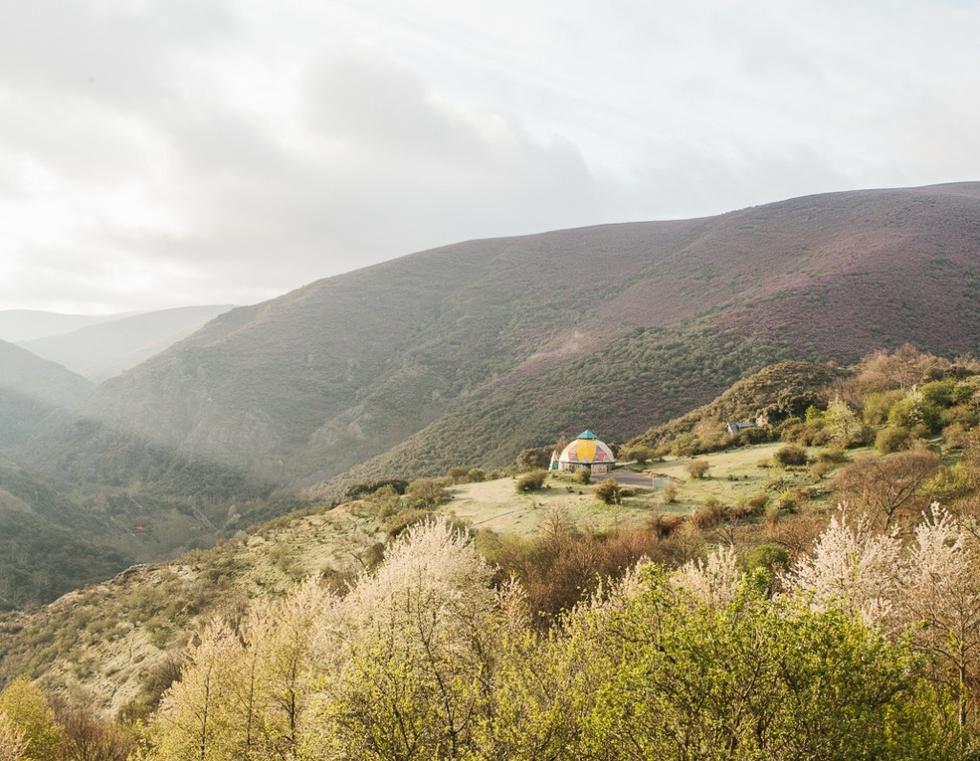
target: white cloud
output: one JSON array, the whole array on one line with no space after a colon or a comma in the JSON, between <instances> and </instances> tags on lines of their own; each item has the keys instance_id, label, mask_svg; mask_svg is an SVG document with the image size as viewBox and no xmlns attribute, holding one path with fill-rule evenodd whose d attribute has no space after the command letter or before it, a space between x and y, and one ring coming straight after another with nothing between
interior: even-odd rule
<instances>
[{"instance_id":1,"label":"white cloud","mask_svg":"<svg viewBox=\"0 0 980 761\"><path fill-rule=\"evenodd\" d=\"M829 190L980 178L979 63L974 40L980 5L956 3L723 3L502 1L481 6L438 0L281 1L111 0L101 3L39 1L0 4L0 214L0 306L126 310L154 305L258 300L320 277L419 249L461 239L612 221L707 214L799 194Z\"/></svg>"}]
</instances>

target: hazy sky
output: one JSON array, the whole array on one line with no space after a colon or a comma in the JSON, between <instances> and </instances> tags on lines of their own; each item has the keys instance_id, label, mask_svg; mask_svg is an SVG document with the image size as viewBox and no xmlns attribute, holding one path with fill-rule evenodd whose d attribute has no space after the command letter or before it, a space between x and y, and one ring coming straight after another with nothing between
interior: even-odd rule
<instances>
[{"instance_id":1,"label":"hazy sky","mask_svg":"<svg viewBox=\"0 0 980 761\"><path fill-rule=\"evenodd\" d=\"M0 0L0 306L90 311L128 310L199 303L254 302L315 279L420 249L464 239L615 221L701 215L812 192L980 178L980 2L693 1L619 0L576 1L337 0Z\"/></svg>"}]
</instances>

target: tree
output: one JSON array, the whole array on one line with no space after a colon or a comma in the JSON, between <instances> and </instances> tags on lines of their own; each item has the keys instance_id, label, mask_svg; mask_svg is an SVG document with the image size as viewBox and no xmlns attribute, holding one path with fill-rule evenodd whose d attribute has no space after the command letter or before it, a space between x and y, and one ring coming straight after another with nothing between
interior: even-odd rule
<instances>
[{"instance_id":1,"label":"tree","mask_svg":"<svg viewBox=\"0 0 980 761\"><path fill-rule=\"evenodd\" d=\"M321 636L319 672L305 752L318 759L460 759L472 750L476 729L487 704L490 670L500 637L500 599L491 588L493 570L475 551L469 539L442 521L412 528L390 548L378 572L363 576L339 606L339 617Z\"/></svg>"},{"instance_id":2,"label":"tree","mask_svg":"<svg viewBox=\"0 0 980 761\"><path fill-rule=\"evenodd\" d=\"M915 519L928 504L920 493L923 487L936 473L940 465L939 457L926 449L916 449L897 453L878 458L869 458L858 460L844 468L836 480L835 489L836 497L853 511L867 514L873 526L885 530L889 529L903 519Z\"/></svg>"},{"instance_id":3,"label":"tree","mask_svg":"<svg viewBox=\"0 0 980 761\"><path fill-rule=\"evenodd\" d=\"M848 404L838 396L830 403L824 416L825 426L834 441L843 447L847 447L861 431L861 425L857 416Z\"/></svg>"},{"instance_id":4,"label":"tree","mask_svg":"<svg viewBox=\"0 0 980 761\"><path fill-rule=\"evenodd\" d=\"M934 728L927 700L929 688L907 647L890 643L856 617L833 607L817 612L786 598L771 600L750 584L744 584L728 604L708 605L678 589L662 569L646 565L630 594L580 611L567 625L570 671L552 690L575 688L570 714L579 726L577 742L563 758L642 759L739 759L788 758L813 760L871 758L886 759L927 758L931 753L948 759L952 754Z\"/></svg>"},{"instance_id":5,"label":"tree","mask_svg":"<svg viewBox=\"0 0 980 761\"><path fill-rule=\"evenodd\" d=\"M526 448L520 452L517 458L516 462L518 469L523 471L539 469L547 469L550 463L553 450L549 447Z\"/></svg>"},{"instance_id":6,"label":"tree","mask_svg":"<svg viewBox=\"0 0 980 761\"><path fill-rule=\"evenodd\" d=\"M710 463L706 460L694 460L687 464L687 471L693 478L698 479L705 478L707 473L710 468Z\"/></svg>"},{"instance_id":7,"label":"tree","mask_svg":"<svg viewBox=\"0 0 980 761\"><path fill-rule=\"evenodd\" d=\"M914 634L916 644L948 666L948 677L957 699L957 717L961 727L966 727L971 696L980 682L980 556L976 541L948 512L934 503L915 530L914 541L901 568L900 582L903 590L900 600L906 620L916 623Z\"/></svg>"},{"instance_id":8,"label":"tree","mask_svg":"<svg viewBox=\"0 0 980 761\"><path fill-rule=\"evenodd\" d=\"M23 731L14 725L4 714L0 713L0 761L27 761L27 740Z\"/></svg>"},{"instance_id":9,"label":"tree","mask_svg":"<svg viewBox=\"0 0 980 761\"><path fill-rule=\"evenodd\" d=\"M901 543L893 534L883 534L875 531L869 518L865 515L853 520L841 509L833 515L827 528L819 537L810 555L802 557L783 578L786 588L804 596L814 610L825 610L836 607L861 615L865 623L892 628L897 626L896 600L900 591L899 566Z\"/></svg>"},{"instance_id":10,"label":"tree","mask_svg":"<svg viewBox=\"0 0 980 761\"><path fill-rule=\"evenodd\" d=\"M38 687L25 676L21 676L9 684L0 695L0 713L6 720L14 732L21 734L26 744L25 761L55 761L61 743L62 731L56 720L53 708Z\"/></svg>"},{"instance_id":11,"label":"tree","mask_svg":"<svg viewBox=\"0 0 980 761\"><path fill-rule=\"evenodd\" d=\"M150 757L154 761L232 761L240 757L240 738L236 730L235 692L239 684L239 667L243 661L241 644L224 622L214 621L201 632L199 644L189 652L187 664L179 680L165 694L151 728L154 747Z\"/></svg>"},{"instance_id":12,"label":"tree","mask_svg":"<svg viewBox=\"0 0 980 761\"><path fill-rule=\"evenodd\" d=\"M55 706L56 717L63 730L63 739L59 757L60 761L127 761L135 748L134 739L131 734L114 721L99 719L97 707L87 702L75 703L56 701ZM0 761L4 761L1 754Z\"/></svg>"}]
</instances>

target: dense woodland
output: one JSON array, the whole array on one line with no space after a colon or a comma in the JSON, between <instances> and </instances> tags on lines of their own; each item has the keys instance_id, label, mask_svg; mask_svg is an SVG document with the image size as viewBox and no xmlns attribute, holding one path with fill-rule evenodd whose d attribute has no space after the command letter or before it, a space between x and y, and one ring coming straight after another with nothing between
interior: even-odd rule
<instances>
[{"instance_id":1,"label":"dense woodland","mask_svg":"<svg viewBox=\"0 0 980 761\"><path fill-rule=\"evenodd\" d=\"M738 504L708 504L688 516L654 515L647 525L599 534L574 528L561 514L550 515L534 538L499 536L439 517L451 483L500 475L461 466L442 479L365 484L350 493L359 510L377 512L391 539L358 573L344 578L313 576L283 594L222 607L155 676L148 700L107 718L82 695L46 692L24 675L9 682L0 696L0 744L2 761L292 759L968 759L980 753L980 369L972 358L943 359L905 347L872 355L853 368L823 371L804 383L801 366L783 366L788 385L773 395L778 368L734 388L736 398L766 388L771 426L743 436L782 439L769 467L773 484L793 483ZM623 447L624 456L653 462L671 452L691 456L748 442L721 435L711 404L697 415L654 431ZM521 456L516 489L541 489L534 449Z\"/></svg>"}]
</instances>

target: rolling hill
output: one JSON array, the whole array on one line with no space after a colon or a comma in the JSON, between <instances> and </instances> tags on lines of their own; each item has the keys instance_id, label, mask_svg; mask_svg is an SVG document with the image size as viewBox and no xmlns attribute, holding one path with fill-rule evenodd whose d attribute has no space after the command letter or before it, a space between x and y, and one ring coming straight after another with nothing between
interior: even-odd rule
<instances>
[{"instance_id":1,"label":"rolling hill","mask_svg":"<svg viewBox=\"0 0 980 761\"><path fill-rule=\"evenodd\" d=\"M20 342L23 347L42 357L59 363L85 377L97 382L113 376L140 363L190 335L216 316L233 308L229 305L208 305L161 310L102 321L68 332Z\"/></svg>"},{"instance_id":2,"label":"rolling hill","mask_svg":"<svg viewBox=\"0 0 980 761\"><path fill-rule=\"evenodd\" d=\"M152 359L102 385L86 412L93 419L189 457L226 465L274 482L299 485L328 480L359 464L364 471L440 471L452 463L505 463L522 447L589 425L614 440L630 437L709 400L738 377L782 358L851 360L873 349L909 341L945 354L976 350L980 327L980 182L918 188L845 192L789 200L702 219L608 225L518 237L471 241L428 251L317 282L264 304L232 310Z\"/></svg>"},{"instance_id":3,"label":"rolling hill","mask_svg":"<svg viewBox=\"0 0 980 761\"><path fill-rule=\"evenodd\" d=\"M103 522L104 533L86 537L122 550L128 558L146 560L215 541L295 504L288 495L305 488L318 499L334 500L353 482L385 476L443 473L451 464L495 466L511 462L519 450L590 426L610 441L624 441L710 401L734 381L780 360L851 361L870 351L910 341L937 354L976 353L980 340L980 182L917 188L845 192L800 198L700 219L608 225L516 237L471 241L427 251L317 282L262 304L232 309L151 359L101 384L79 411L46 416L9 456L43 483L71 483L73 505Z\"/></svg>"}]
</instances>

